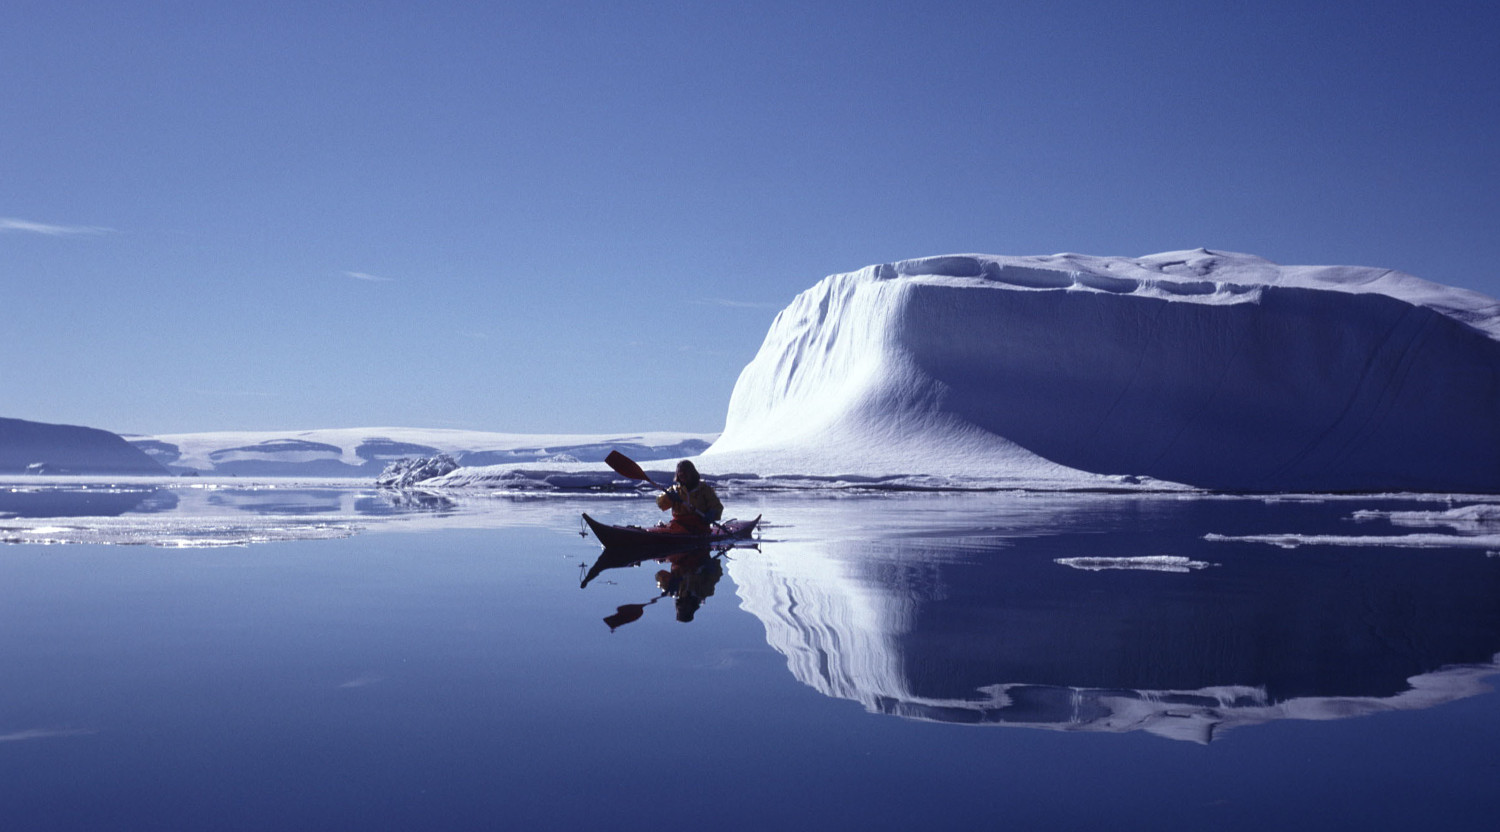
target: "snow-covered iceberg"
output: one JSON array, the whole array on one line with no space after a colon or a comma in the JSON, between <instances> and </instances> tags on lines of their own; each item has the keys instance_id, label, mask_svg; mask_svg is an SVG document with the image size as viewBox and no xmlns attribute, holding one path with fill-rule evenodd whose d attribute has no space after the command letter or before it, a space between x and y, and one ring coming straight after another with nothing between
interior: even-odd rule
<instances>
[{"instance_id":1,"label":"snow-covered iceberg","mask_svg":"<svg viewBox=\"0 0 1500 832\"><path fill-rule=\"evenodd\" d=\"M778 317L733 391L723 433L703 459L703 470L814 475L928 473L1047 486L1098 483L1103 475L1161 480L1215 489L1281 491L1500 491L1500 300L1381 268L1281 266L1251 255L1199 250L1140 257L958 255L889 263L829 277L798 296Z\"/></svg>"}]
</instances>

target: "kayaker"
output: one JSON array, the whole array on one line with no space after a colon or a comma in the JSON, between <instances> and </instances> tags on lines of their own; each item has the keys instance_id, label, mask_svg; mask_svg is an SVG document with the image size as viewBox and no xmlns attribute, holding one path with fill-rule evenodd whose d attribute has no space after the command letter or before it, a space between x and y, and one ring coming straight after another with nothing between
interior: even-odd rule
<instances>
[{"instance_id":1,"label":"kayaker","mask_svg":"<svg viewBox=\"0 0 1500 832\"><path fill-rule=\"evenodd\" d=\"M712 487L703 482L696 468L690 460L682 460L677 464L673 485L656 498L659 508L673 512L671 521L660 526L656 530L667 533L690 534L707 534L711 532L710 524L722 519L723 507Z\"/></svg>"}]
</instances>

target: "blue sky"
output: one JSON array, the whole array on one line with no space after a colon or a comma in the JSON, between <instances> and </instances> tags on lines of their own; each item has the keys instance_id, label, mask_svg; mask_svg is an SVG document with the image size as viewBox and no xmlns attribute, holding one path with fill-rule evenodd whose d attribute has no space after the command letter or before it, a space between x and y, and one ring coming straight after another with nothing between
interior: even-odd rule
<instances>
[{"instance_id":1,"label":"blue sky","mask_svg":"<svg viewBox=\"0 0 1500 832\"><path fill-rule=\"evenodd\" d=\"M1500 296L1494 255L1500 195L1500 10L1487 3L908 2L92 3L11 1L0 29L0 330L0 415L141 433L393 425L511 431L719 430L732 386L778 309L825 274L938 252L1138 254L1200 246L1250 252L1284 263L1381 265Z\"/></svg>"}]
</instances>

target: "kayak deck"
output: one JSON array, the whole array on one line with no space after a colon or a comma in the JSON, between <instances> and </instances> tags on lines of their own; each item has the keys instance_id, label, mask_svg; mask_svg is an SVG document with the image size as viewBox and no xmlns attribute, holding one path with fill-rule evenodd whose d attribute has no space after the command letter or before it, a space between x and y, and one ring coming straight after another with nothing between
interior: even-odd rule
<instances>
[{"instance_id":1,"label":"kayak deck","mask_svg":"<svg viewBox=\"0 0 1500 832\"><path fill-rule=\"evenodd\" d=\"M759 515L750 520L730 520L715 525L715 531L708 534L698 535L661 532L636 526L615 526L602 523L584 513L583 518L599 541L605 546L611 548L656 548L679 547L685 544L707 544L745 539L749 537L761 519Z\"/></svg>"}]
</instances>

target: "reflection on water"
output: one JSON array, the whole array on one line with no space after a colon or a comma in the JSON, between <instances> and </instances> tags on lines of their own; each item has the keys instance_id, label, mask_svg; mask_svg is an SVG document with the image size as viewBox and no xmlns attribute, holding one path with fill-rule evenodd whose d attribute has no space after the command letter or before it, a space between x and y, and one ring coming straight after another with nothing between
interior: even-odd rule
<instances>
[{"instance_id":1,"label":"reflection on water","mask_svg":"<svg viewBox=\"0 0 1500 832\"><path fill-rule=\"evenodd\" d=\"M142 486L94 484L58 485L0 485L0 518L31 519L62 517L115 517L127 514L155 514L191 511L194 507L259 515L302 515L339 513L374 516L382 516L415 511L451 511L457 503L445 495L410 490L290 487L270 485L246 486Z\"/></svg>"},{"instance_id":2,"label":"reflection on water","mask_svg":"<svg viewBox=\"0 0 1500 832\"><path fill-rule=\"evenodd\" d=\"M86 545L0 547L0 813L6 829L494 829L628 829L660 826L679 772L693 776L683 805L721 830L989 828L1001 817L1024 829L1194 829L1391 828L1490 829L1500 803L1491 781L1500 721L1492 695L1400 716L1235 732L1206 748L1128 736L953 730L875 715L806 687L914 719L1001 723L1083 731L1140 729L1203 740L1223 727L1282 717L1329 716L1438 703L1476 689L1478 671L1493 668L1497 559L1476 551L1301 547L1203 541L1204 534L1391 534L1390 521L1349 517L1379 504L1261 506L1244 501L938 494L835 499L806 494L728 495L741 515L763 512L770 523L759 546L717 556L727 578L693 569L713 590L692 589L684 557L674 598L673 564L608 557L577 531L581 511L618 523L656 515L650 496L551 498L453 495L453 510L345 515L378 492L353 487L338 512L262 516L180 484L176 511L0 522L0 540L23 527L77 542L88 529L111 542L224 539L356 523L366 532L343 539L185 552ZM702 600L689 626L675 621L683 594ZM653 787L615 770L665 772ZM612 633L602 616L641 614Z\"/></svg>"},{"instance_id":3,"label":"reflection on water","mask_svg":"<svg viewBox=\"0 0 1500 832\"><path fill-rule=\"evenodd\" d=\"M375 495L362 497L354 501L355 511L364 515L381 516L412 512L414 511L440 513L458 510L458 504L454 499L441 494L412 490L380 489Z\"/></svg>"},{"instance_id":4,"label":"reflection on water","mask_svg":"<svg viewBox=\"0 0 1500 832\"><path fill-rule=\"evenodd\" d=\"M1205 743L1229 727L1286 718L1325 719L1428 706L1483 692L1482 677L1496 671L1500 642L1500 562L1469 551L1437 553L1394 548L1302 548L1293 553L1273 547L1205 541L1204 534L1281 523L1303 532L1345 523L1349 509L1327 504L1281 506L1245 501L1074 501L1008 518L980 539L787 540L730 566L744 608L757 615L796 679L829 696L857 701L873 712L944 722L1002 724L1086 731L1143 731Z\"/></svg>"},{"instance_id":5,"label":"reflection on water","mask_svg":"<svg viewBox=\"0 0 1500 832\"><path fill-rule=\"evenodd\" d=\"M585 588L606 570L638 567L648 563L662 566L654 574L657 595L645 602L620 605L613 613L602 620L613 631L642 617L647 608L664 599L672 600L677 622L692 622L706 600L714 595L717 586L724 573L722 557L727 547L711 548L706 545L684 547L678 551L644 553L638 549L613 550L605 548L581 581L580 588Z\"/></svg>"},{"instance_id":6,"label":"reflection on water","mask_svg":"<svg viewBox=\"0 0 1500 832\"><path fill-rule=\"evenodd\" d=\"M943 722L1020 725L1079 731L1133 731L1207 742L1226 728L1280 719L1325 719L1434 705L1478 693L1500 654L1500 559L1475 548L1401 548L1411 500L1287 501L1069 495L915 495L857 499L738 495L771 523L761 550L730 559L710 549L640 556L605 550L581 581L586 588L608 570L645 566L614 583L640 591L601 606L611 630L652 615L695 621L720 591L726 564L744 608L756 616L797 680L830 696L859 702L872 712ZM173 546L207 546L346 537L384 525L411 529L541 527L572 529L584 499L217 484L160 486L18 485L0 487L0 541L23 543L134 543ZM650 503L628 496L589 500L590 510L632 516ZM1481 511L1453 533L1471 544L1493 532ZM1294 539L1303 543L1293 550L1254 541ZM1443 536L1424 530L1422 547Z\"/></svg>"},{"instance_id":7,"label":"reflection on water","mask_svg":"<svg viewBox=\"0 0 1500 832\"><path fill-rule=\"evenodd\" d=\"M396 520L430 519L463 512L458 500L443 494L334 485L319 487L266 483L193 482L158 485L67 482L0 484L0 543L105 543L192 547L238 545L278 540L321 539L354 535L374 523ZM479 499L474 515L494 515L503 501Z\"/></svg>"},{"instance_id":8,"label":"reflection on water","mask_svg":"<svg viewBox=\"0 0 1500 832\"><path fill-rule=\"evenodd\" d=\"M117 488L78 486L69 487L6 486L0 488L0 518L43 518L97 516L112 517L134 512L148 513L170 511L176 508L179 502L176 494L169 490L160 488Z\"/></svg>"},{"instance_id":9,"label":"reflection on water","mask_svg":"<svg viewBox=\"0 0 1500 832\"><path fill-rule=\"evenodd\" d=\"M305 514L335 513L344 508L344 494L336 491L308 490L259 490L225 489L207 494L207 505L254 514L300 515Z\"/></svg>"}]
</instances>

